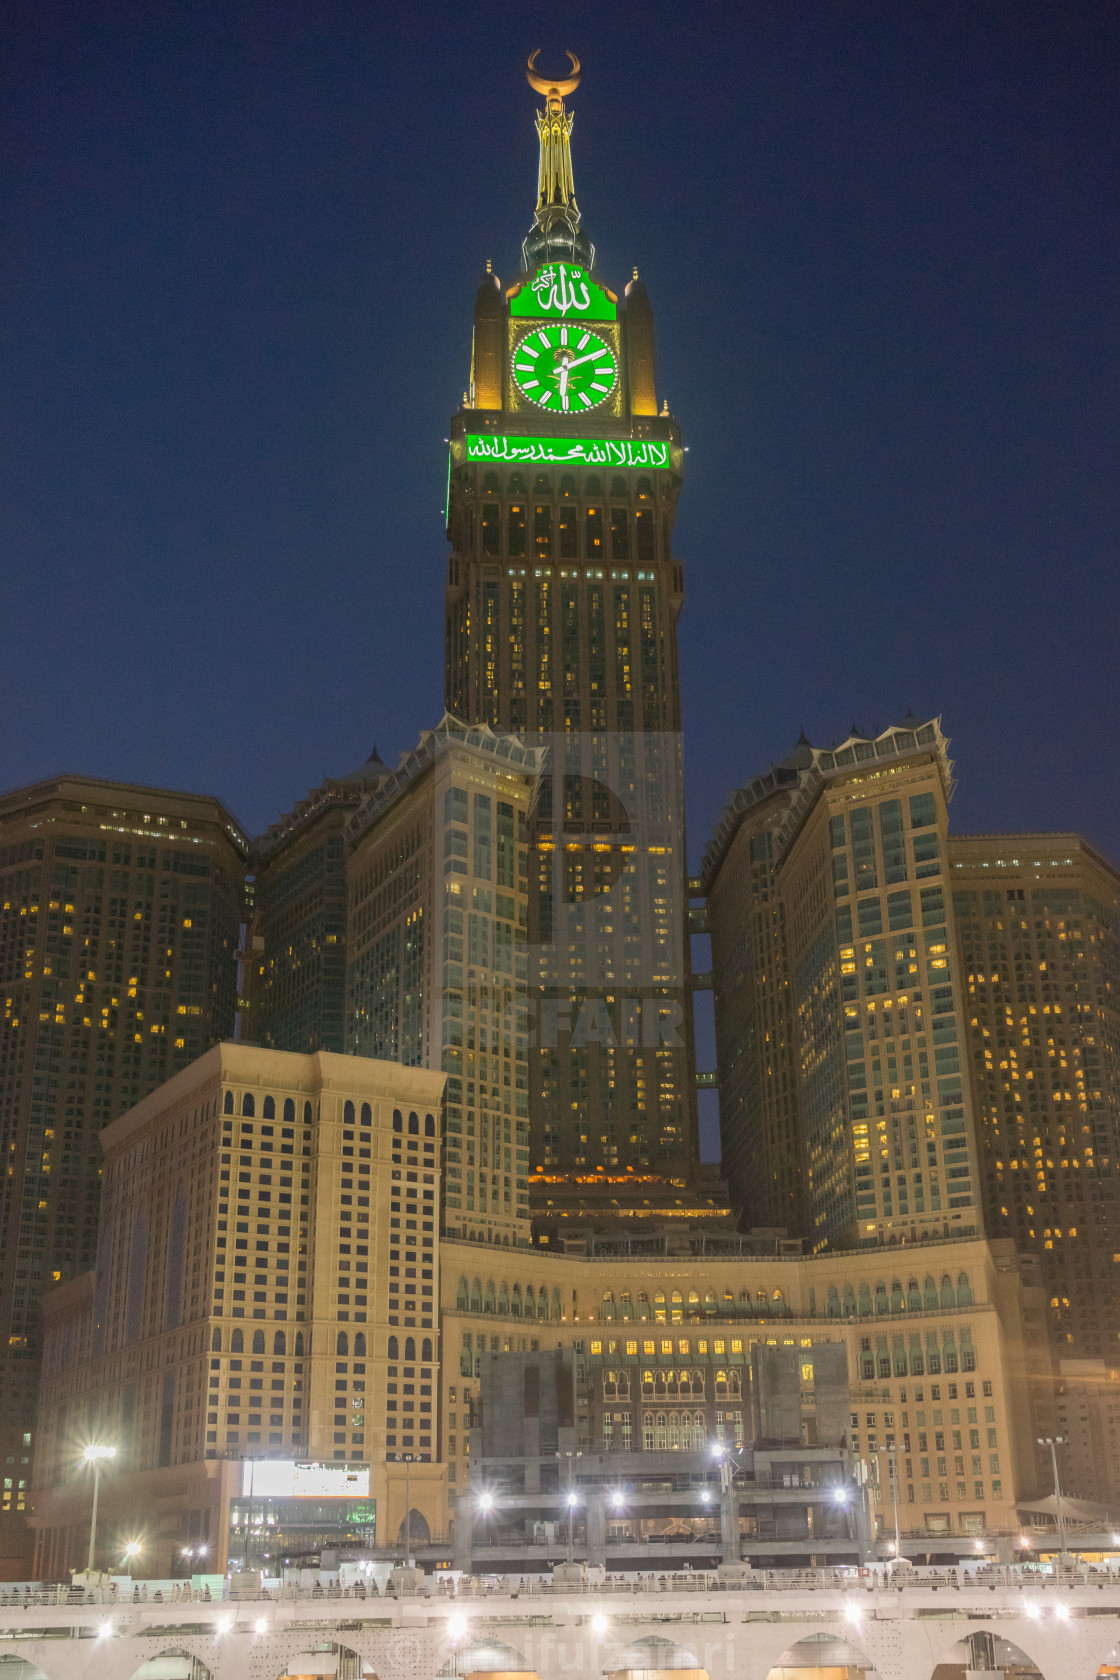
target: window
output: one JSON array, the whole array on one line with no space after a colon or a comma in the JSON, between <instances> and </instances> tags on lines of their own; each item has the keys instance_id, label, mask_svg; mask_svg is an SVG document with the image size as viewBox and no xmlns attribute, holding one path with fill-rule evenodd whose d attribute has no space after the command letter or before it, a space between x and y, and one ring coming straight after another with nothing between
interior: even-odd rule
<instances>
[{"instance_id":1,"label":"window","mask_svg":"<svg viewBox=\"0 0 1120 1680\"><path fill-rule=\"evenodd\" d=\"M274 1355L284 1355L286 1352L286 1334L282 1331L277 1331L274 1336L274 1346L273 1351Z\"/></svg>"},{"instance_id":2,"label":"window","mask_svg":"<svg viewBox=\"0 0 1120 1680\"><path fill-rule=\"evenodd\" d=\"M228 1090L225 1093L223 1105L223 1112L229 1114L234 1114L234 1099L232 1091Z\"/></svg>"},{"instance_id":3,"label":"window","mask_svg":"<svg viewBox=\"0 0 1120 1680\"><path fill-rule=\"evenodd\" d=\"M243 1332L239 1329L234 1329L231 1335L230 1352L237 1354L243 1352Z\"/></svg>"},{"instance_id":4,"label":"window","mask_svg":"<svg viewBox=\"0 0 1120 1680\"><path fill-rule=\"evenodd\" d=\"M387 1358L393 1361L397 1360L399 1356L399 1350L398 1338L390 1334L387 1344Z\"/></svg>"},{"instance_id":5,"label":"window","mask_svg":"<svg viewBox=\"0 0 1120 1680\"><path fill-rule=\"evenodd\" d=\"M343 1331L338 1331L336 1338L336 1355L347 1355L349 1351L349 1341L347 1332Z\"/></svg>"},{"instance_id":6,"label":"window","mask_svg":"<svg viewBox=\"0 0 1120 1680\"><path fill-rule=\"evenodd\" d=\"M245 1093L242 1099L241 1112L244 1117L253 1117L255 1113L255 1107L254 1098L251 1093Z\"/></svg>"},{"instance_id":7,"label":"window","mask_svg":"<svg viewBox=\"0 0 1120 1680\"><path fill-rule=\"evenodd\" d=\"M404 1357L406 1362L415 1361L416 1356L415 1347L415 1340L412 1336L405 1339L405 1346Z\"/></svg>"},{"instance_id":8,"label":"window","mask_svg":"<svg viewBox=\"0 0 1120 1680\"><path fill-rule=\"evenodd\" d=\"M267 1095L263 1100L262 1117L265 1119L275 1119L275 1100L271 1095Z\"/></svg>"},{"instance_id":9,"label":"window","mask_svg":"<svg viewBox=\"0 0 1120 1680\"><path fill-rule=\"evenodd\" d=\"M355 1357L364 1358L366 1355L366 1337L364 1332L356 1332L354 1340L354 1353Z\"/></svg>"},{"instance_id":10,"label":"window","mask_svg":"<svg viewBox=\"0 0 1120 1680\"><path fill-rule=\"evenodd\" d=\"M252 1343L252 1354L263 1354L265 1350L264 1341L264 1333L259 1330L254 1333Z\"/></svg>"}]
</instances>

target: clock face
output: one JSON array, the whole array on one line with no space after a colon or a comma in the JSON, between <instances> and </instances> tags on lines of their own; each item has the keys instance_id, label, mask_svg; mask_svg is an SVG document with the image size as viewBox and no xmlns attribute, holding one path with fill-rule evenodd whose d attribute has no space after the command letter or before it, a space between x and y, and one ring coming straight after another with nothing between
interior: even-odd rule
<instances>
[{"instance_id":1,"label":"clock face","mask_svg":"<svg viewBox=\"0 0 1120 1680\"><path fill-rule=\"evenodd\" d=\"M532 328L517 344L513 353L513 374L523 396L549 412L579 414L595 408L611 394L617 384L618 368L613 350L601 337L578 324L560 324Z\"/></svg>"}]
</instances>

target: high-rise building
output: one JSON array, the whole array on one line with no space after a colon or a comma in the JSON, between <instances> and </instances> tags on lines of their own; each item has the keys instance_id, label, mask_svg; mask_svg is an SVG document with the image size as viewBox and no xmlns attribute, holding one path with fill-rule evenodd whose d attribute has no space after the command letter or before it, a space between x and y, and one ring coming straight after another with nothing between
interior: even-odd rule
<instances>
[{"instance_id":1,"label":"high-rise building","mask_svg":"<svg viewBox=\"0 0 1120 1680\"><path fill-rule=\"evenodd\" d=\"M22 1518L30 1460L39 1354L39 1299L43 1290L90 1267L95 1253L100 1182L98 1130L234 1029L246 840L225 809L212 798L64 775L0 797L0 941L3 1013L0 1028L0 1130L5 1166L0 1217L0 1459L5 1464L0 1519L0 1555L16 1555L28 1541Z\"/></svg>"},{"instance_id":2,"label":"high-rise building","mask_svg":"<svg viewBox=\"0 0 1120 1680\"><path fill-rule=\"evenodd\" d=\"M574 194L567 97L579 75L552 83L530 68L529 80L545 101L537 117L540 155L537 208L516 278L506 286L489 269L477 294L469 387L451 423L447 529L451 544L446 597L446 707L451 714L543 745L549 755L532 819L530 966L538 1038L530 1063L534 1201L558 1218L591 1196L622 1215L677 1202L696 1165L696 1122L687 949L677 624L683 597L683 569L670 544L685 455L675 420L655 399L653 314L637 273L620 293L599 276Z\"/></svg>"},{"instance_id":3,"label":"high-rise building","mask_svg":"<svg viewBox=\"0 0 1120 1680\"><path fill-rule=\"evenodd\" d=\"M508 1246L528 1246L529 1121L527 988L528 816L541 753L480 723L469 727L447 716L365 798L347 822L349 899L348 1048L357 1054L447 1071L444 1125L445 1228L449 1236Z\"/></svg>"},{"instance_id":4,"label":"high-rise building","mask_svg":"<svg viewBox=\"0 0 1120 1680\"><path fill-rule=\"evenodd\" d=\"M791 757L737 792L721 820L706 865L706 926L712 945L717 1042L722 1165L727 1178L731 1203L752 1227L783 1229L800 1238L810 1231L808 1188L802 1159L800 1081L786 933L786 908L776 885L780 848L774 842L799 786L798 770L809 762L810 748L801 742Z\"/></svg>"},{"instance_id":5,"label":"high-rise building","mask_svg":"<svg viewBox=\"0 0 1120 1680\"><path fill-rule=\"evenodd\" d=\"M955 949L946 882L947 806L953 783L946 741L937 722L909 718L873 739L854 733L837 750L821 751L803 742L779 772L743 787L724 814L705 858L703 881L713 909L713 972L719 1066L731 1068L734 1102L723 1116L725 1150L736 1169L731 1191L749 1224L757 1224L752 1161L764 1190L756 1211L794 1204L783 1166L772 1158L798 1134L813 1249L975 1233L981 1222L976 1150L967 1063L967 997ZM773 1088L788 1079L788 1095Z\"/></svg>"},{"instance_id":6,"label":"high-rise building","mask_svg":"<svg viewBox=\"0 0 1120 1680\"><path fill-rule=\"evenodd\" d=\"M967 1014L985 1214L990 1235L1011 1236L1020 1249L1037 1253L1048 1289L1054 1351L1117 1362L1120 1344L1120 873L1079 836L1068 834L953 836L949 844L949 868Z\"/></svg>"},{"instance_id":7,"label":"high-rise building","mask_svg":"<svg viewBox=\"0 0 1120 1680\"><path fill-rule=\"evenodd\" d=\"M80 1442L112 1444L118 1451L102 1491L105 1556L119 1544L122 1520L148 1534L148 1567L168 1568L178 1543L209 1541L216 1560L245 1556L257 1525L269 1531L264 1544L305 1551L344 1530L360 1541L385 1519L387 1488L404 1478L403 1453L418 1494L437 1477L439 1105L444 1075L328 1053L303 1056L222 1042L115 1121L106 1132L98 1269L56 1291L46 1303L49 1347L44 1363L43 1436L36 1455L39 1574L56 1579L83 1557L90 1481L80 1463ZM292 1490L252 1478L252 1460L319 1465L321 1505L311 1512ZM364 1497L358 1515L334 1466L354 1472Z\"/></svg>"},{"instance_id":8,"label":"high-rise building","mask_svg":"<svg viewBox=\"0 0 1120 1680\"><path fill-rule=\"evenodd\" d=\"M343 1051L346 1045L345 1008L346 960L346 876L344 826L357 804L389 773L375 751L352 775L327 779L252 845L252 919L248 935L245 970L249 1005L242 1036L264 1046L298 1052Z\"/></svg>"}]
</instances>

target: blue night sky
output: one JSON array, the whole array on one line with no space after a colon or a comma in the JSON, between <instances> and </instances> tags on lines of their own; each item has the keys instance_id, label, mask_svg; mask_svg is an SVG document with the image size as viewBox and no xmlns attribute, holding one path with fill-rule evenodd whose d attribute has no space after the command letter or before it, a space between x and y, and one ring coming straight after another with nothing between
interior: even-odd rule
<instances>
[{"instance_id":1,"label":"blue night sky","mask_svg":"<svg viewBox=\"0 0 1120 1680\"><path fill-rule=\"evenodd\" d=\"M638 264L657 313L659 384L691 445L675 545L687 568L681 639L691 848L697 858L728 789L789 751L801 728L818 744L916 712L942 715L961 779L952 812L958 829L1075 828L1113 856L1120 852L1118 621L1120 16L1112 4L749 0L744 4L386 6L347 0L11 0L0 24L0 448L0 788L68 770L216 793L256 833L327 773L348 771L376 744L389 762L442 714L445 433L468 375L472 296L486 260L512 278L535 195L534 99L520 70L529 49L559 68L567 46L585 61L573 144L577 192L605 280L619 286Z\"/></svg>"}]
</instances>

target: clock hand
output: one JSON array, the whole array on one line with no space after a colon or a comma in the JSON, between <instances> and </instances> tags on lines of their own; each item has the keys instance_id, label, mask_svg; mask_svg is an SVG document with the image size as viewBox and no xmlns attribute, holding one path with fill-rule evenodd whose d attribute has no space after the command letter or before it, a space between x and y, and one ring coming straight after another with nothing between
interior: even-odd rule
<instances>
[{"instance_id":1,"label":"clock hand","mask_svg":"<svg viewBox=\"0 0 1120 1680\"><path fill-rule=\"evenodd\" d=\"M566 364L569 369L582 363L609 353L603 349L597 349L596 351L588 352L581 356L569 359Z\"/></svg>"}]
</instances>

